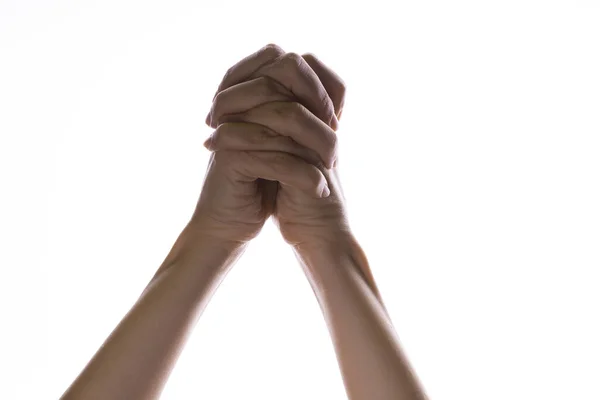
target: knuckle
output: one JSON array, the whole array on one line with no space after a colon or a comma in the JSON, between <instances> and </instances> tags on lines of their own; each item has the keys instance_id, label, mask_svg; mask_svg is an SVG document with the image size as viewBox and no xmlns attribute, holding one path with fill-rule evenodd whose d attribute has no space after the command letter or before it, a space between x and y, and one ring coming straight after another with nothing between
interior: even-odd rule
<instances>
[{"instance_id":1,"label":"knuckle","mask_svg":"<svg viewBox=\"0 0 600 400\"><path fill-rule=\"evenodd\" d=\"M223 91L216 93L211 108L211 112L213 116L217 116L219 111L220 111L222 102L223 102Z\"/></svg>"},{"instance_id":2,"label":"knuckle","mask_svg":"<svg viewBox=\"0 0 600 400\"><path fill-rule=\"evenodd\" d=\"M305 53L301 56L307 61L316 61L317 59L317 57L311 52L306 52L308 53Z\"/></svg>"},{"instance_id":3,"label":"knuckle","mask_svg":"<svg viewBox=\"0 0 600 400\"><path fill-rule=\"evenodd\" d=\"M228 80L231 76L233 71L233 67L231 67L227 69L223 77L222 81L224 81Z\"/></svg>"},{"instance_id":4,"label":"knuckle","mask_svg":"<svg viewBox=\"0 0 600 400\"><path fill-rule=\"evenodd\" d=\"M337 95L338 93L337 100L339 102L338 106L341 110L344 106L346 96L347 88L346 84L343 81L339 81L338 84Z\"/></svg>"},{"instance_id":5,"label":"knuckle","mask_svg":"<svg viewBox=\"0 0 600 400\"><path fill-rule=\"evenodd\" d=\"M279 46L273 43L269 43L263 47L262 51L270 55L277 57L285 53L283 49Z\"/></svg>"},{"instance_id":6,"label":"knuckle","mask_svg":"<svg viewBox=\"0 0 600 400\"><path fill-rule=\"evenodd\" d=\"M338 77L339 81L338 82L338 89L340 93L342 98L344 98L346 93L347 87L347 85L345 81Z\"/></svg>"},{"instance_id":7,"label":"knuckle","mask_svg":"<svg viewBox=\"0 0 600 400\"><path fill-rule=\"evenodd\" d=\"M333 133L330 136L330 146L332 150L332 152L335 152L337 150L338 142L338 138L337 134Z\"/></svg>"},{"instance_id":8,"label":"knuckle","mask_svg":"<svg viewBox=\"0 0 600 400\"><path fill-rule=\"evenodd\" d=\"M213 106L214 108L214 104L218 102L218 101L222 101L222 97L224 92L224 90L220 90L222 91L217 92L213 100Z\"/></svg>"},{"instance_id":9,"label":"knuckle","mask_svg":"<svg viewBox=\"0 0 600 400\"><path fill-rule=\"evenodd\" d=\"M291 66L298 67L302 64L303 60L303 58L298 54L294 52L290 52L285 54L282 58L282 63L286 64Z\"/></svg>"},{"instance_id":10,"label":"knuckle","mask_svg":"<svg viewBox=\"0 0 600 400\"><path fill-rule=\"evenodd\" d=\"M228 123L224 123L217 126L217 127L214 132L213 131L212 138L213 146L216 147L221 143L223 135L225 134L228 129L229 125Z\"/></svg>"},{"instance_id":11,"label":"knuckle","mask_svg":"<svg viewBox=\"0 0 600 400\"><path fill-rule=\"evenodd\" d=\"M338 144L338 137L335 133L330 136L329 147L329 154L332 159L335 158L337 152Z\"/></svg>"}]
</instances>

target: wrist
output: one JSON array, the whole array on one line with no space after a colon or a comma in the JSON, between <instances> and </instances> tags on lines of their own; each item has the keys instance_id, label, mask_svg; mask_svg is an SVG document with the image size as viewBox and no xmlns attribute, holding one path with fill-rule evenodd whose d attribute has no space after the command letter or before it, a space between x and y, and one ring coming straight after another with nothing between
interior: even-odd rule
<instances>
[{"instance_id":1,"label":"wrist","mask_svg":"<svg viewBox=\"0 0 600 400\"><path fill-rule=\"evenodd\" d=\"M329 255L334 256L341 253L349 253L353 247L358 246L357 240L349 229L338 229L333 233L326 235L312 234L309 240L298 241L291 244L295 252L300 256L322 255L324 256Z\"/></svg>"},{"instance_id":2,"label":"wrist","mask_svg":"<svg viewBox=\"0 0 600 400\"><path fill-rule=\"evenodd\" d=\"M244 248L248 243L229 239L214 232L214 228L198 220L190 220L180 235L185 237L185 241L189 246L200 247L207 249L218 249L219 251L232 253Z\"/></svg>"},{"instance_id":3,"label":"wrist","mask_svg":"<svg viewBox=\"0 0 600 400\"><path fill-rule=\"evenodd\" d=\"M292 246L297 258L301 263L303 268L310 278L319 280L324 274L328 274L335 271L341 265L345 265L351 259L352 255L356 250L358 243L352 234L348 232L341 233L334 238L307 241L296 244Z\"/></svg>"},{"instance_id":4,"label":"wrist","mask_svg":"<svg viewBox=\"0 0 600 400\"><path fill-rule=\"evenodd\" d=\"M245 250L245 243L236 242L213 236L204 226L200 225L193 221L190 221L181 232L164 261L157 271L155 277L171 267L180 268L185 268L190 267L211 274L226 271Z\"/></svg>"},{"instance_id":5,"label":"wrist","mask_svg":"<svg viewBox=\"0 0 600 400\"><path fill-rule=\"evenodd\" d=\"M315 290L324 295L328 290L323 288L338 285L340 281L346 281L350 275L357 273L361 278L371 289L377 298L381 298L365 253L355 237L351 233L346 234L340 234L337 240L310 244L304 243L293 247L296 255Z\"/></svg>"}]
</instances>

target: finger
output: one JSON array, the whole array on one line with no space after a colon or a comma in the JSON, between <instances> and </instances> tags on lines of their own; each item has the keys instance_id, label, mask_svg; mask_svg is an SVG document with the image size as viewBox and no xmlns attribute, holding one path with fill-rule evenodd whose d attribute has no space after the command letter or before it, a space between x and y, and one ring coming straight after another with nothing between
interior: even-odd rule
<instances>
[{"instance_id":1,"label":"finger","mask_svg":"<svg viewBox=\"0 0 600 400\"><path fill-rule=\"evenodd\" d=\"M289 137L299 144L315 151L327 167L331 168L336 157L337 147L337 136L333 129L318 118L301 104L296 102L270 102L251 109L243 113L223 116L217 123L234 122L246 122L264 126L280 135Z\"/></svg>"},{"instance_id":2,"label":"finger","mask_svg":"<svg viewBox=\"0 0 600 400\"><path fill-rule=\"evenodd\" d=\"M225 114L234 114L243 112L265 103L276 101L293 101L294 97L292 93L280 84L269 77L261 77L234 85L218 93L213 101L209 114L210 120L207 124L215 129L218 125L218 120Z\"/></svg>"},{"instance_id":3,"label":"finger","mask_svg":"<svg viewBox=\"0 0 600 400\"><path fill-rule=\"evenodd\" d=\"M249 123L243 123L230 122L219 125L218 127L204 144L206 148L212 151L276 151L288 153L294 155L319 168L324 166L318 154L314 151L306 147L302 146L289 137L280 135L265 126Z\"/></svg>"},{"instance_id":4,"label":"finger","mask_svg":"<svg viewBox=\"0 0 600 400\"><path fill-rule=\"evenodd\" d=\"M277 45L271 43L258 50L258 51L244 58L227 70L214 95L213 100L219 92L229 87L246 80L253 73L262 66L271 62L285 53L283 49ZM207 116L206 121L207 125L209 122L209 116Z\"/></svg>"},{"instance_id":5,"label":"finger","mask_svg":"<svg viewBox=\"0 0 600 400\"><path fill-rule=\"evenodd\" d=\"M345 100L346 87L345 83L340 76L327 66L312 53L306 53L302 55L302 57L317 75L327 92L332 101L338 121L341 117L341 113L344 106Z\"/></svg>"},{"instance_id":6,"label":"finger","mask_svg":"<svg viewBox=\"0 0 600 400\"><path fill-rule=\"evenodd\" d=\"M229 153L230 167L239 174L239 179L247 181L253 181L257 179L264 179L272 181L278 181L281 185L295 188L303 191L317 198L323 197L327 197L330 193L326 178L319 169L290 154L279 152L251 151L241 151L239 152L225 152L225 154ZM215 158L219 156L221 152L215 154Z\"/></svg>"},{"instance_id":7,"label":"finger","mask_svg":"<svg viewBox=\"0 0 600 400\"><path fill-rule=\"evenodd\" d=\"M316 74L303 58L295 53L286 53L278 58L274 61L265 65L252 74L249 78L255 78L261 76L267 76L275 80L292 92L299 102L301 103L319 118L335 130L339 127L333 104L325 88Z\"/></svg>"},{"instance_id":8,"label":"finger","mask_svg":"<svg viewBox=\"0 0 600 400\"><path fill-rule=\"evenodd\" d=\"M277 45L271 43L258 50L258 51L244 58L229 69L226 73L218 87L216 94L222 90L245 80L253 73L264 65L273 61L285 53L283 49Z\"/></svg>"}]
</instances>

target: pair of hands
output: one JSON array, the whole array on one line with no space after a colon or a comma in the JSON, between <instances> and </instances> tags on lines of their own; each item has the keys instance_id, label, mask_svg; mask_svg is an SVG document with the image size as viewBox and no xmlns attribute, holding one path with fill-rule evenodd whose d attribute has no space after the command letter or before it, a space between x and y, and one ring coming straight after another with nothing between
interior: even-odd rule
<instances>
[{"instance_id":1,"label":"pair of hands","mask_svg":"<svg viewBox=\"0 0 600 400\"><path fill-rule=\"evenodd\" d=\"M322 242L336 240L349 231L342 193L337 174L337 136L336 132L344 103L345 87L340 77L310 53L300 56L294 53L285 53L278 45L270 44L243 59L228 70L217 90L206 123L215 130L204 145L212 152L202 191L192 219L200 225L202 231L219 240L239 244L248 242L257 235L267 219L272 215L285 240L292 245L317 245Z\"/></svg>"},{"instance_id":2,"label":"pair of hands","mask_svg":"<svg viewBox=\"0 0 600 400\"><path fill-rule=\"evenodd\" d=\"M426 399L403 354L369 267L367 258L348 228L343 198L336 171L337 149L336 132L344 101L344 85L340 78L311 54L301 56L285 52L276 45L268 45L230 68L217 91L206 123L216 130L205 144L212 152L202 191L193 216L139 299L66 392L62 399L141 399L158 398L185 341L212 294L249 241L257 235L267 219L273 216L287 242L292 244L326 318L348 395L351 399Z\"/></svg>"}]
</instances>

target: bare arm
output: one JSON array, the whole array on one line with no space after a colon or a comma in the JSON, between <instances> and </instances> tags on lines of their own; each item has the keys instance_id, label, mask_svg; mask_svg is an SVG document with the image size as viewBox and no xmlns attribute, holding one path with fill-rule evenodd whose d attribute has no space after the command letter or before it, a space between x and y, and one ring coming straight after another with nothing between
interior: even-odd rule
<instances>
[{"instance_id":1,"label":"bare arm","mask_svg":"<svg viewBox=\"0 0 600 400\"><path fill-rule=\"evenodd\" d=\"M153 399L158 398L191 330L217 287L233 263L243 250L242 246L235 247L205 236L194 229L194 225L190 223L181 234L169 254L136 303L115 329L78 377L63 395L63 400L80 399L116 400Z\"/></svg>"},{"instance_id":2,"label":"bare arm","mask_svg":"<svg viewBox=\"0 0 600 400\"><path fill-rule=\"evenodd\" d=\"M256 237L275 207L278 182L311 198L321 198L327 185L326 178L318 168L285 151L292 141L283 141L285 149L245 148L224 150L212 154L198 203L191 220L178 239L170 253L134 306L112 333L90 362L65 393L62 399L143 400L158 398L191 330L214 291L250 240ZM269 71L274 79L285 73L277 65L296 66L297 57L280 57L284 52L275 45L268 45L243 60L241 68L250 74L262 65L278 64ZM219 131L235 137L251 138L255 134L264 135L264 128L257 124L251 125L232 123L220 125ZM311 96L310 89L321 84L314 75L308 82L308 91L300 84L299 91L314 105L321 105L323 96ZM240 69L231 70L219 86L219 91L240 79ZM234 103L228 112L235 113L235 107L246 108L245 100L236 105L237 100L249 99L235 95L230 98ZM250 103L255 102L256 85L242 86L242 91L251 94ZM266 108L254 116L259 119L266 116L283 114ZM287 93L275 93L272 99L285 100ZM266 79L258 79L253 82L259 86L270 83ZM207 118L207 123L217 126L217 119ZM324 142L313 135L309 142ZM285 85L281 85L283 92L288 91ZM214 140L218 136L215 131L212 136ZM295 149L302 150L298 144Z\"/></svg>"},{"instance_id":3,"label":"bare arm","mask_svg":"<svg viewBox=\"0 0 600 400\"><path fill-rule=\"evenodd\" d=\"M320 198L328 182L317 168L283 151L259 149L223 150L212 154L198 203L191 220L178 239L170 253L134 306L117 327L64 395L62 399L143 400L158 398L192 328L208 302L212 294L249 241L255 237L275 208L276 182L280 182L311 198ZM267 46L244 61L261 64L280 59L282 51L273 46ZM251 137L253 132L261 132L259 125L223 124L220 129L238 137ZM236 74L226 74L224 78L237 80ZM274 69L273 73L276 77L282 71ZM285 58L286 65L295 60ZM315 98L313 102L319 104L322 100Z\"/></svg>"},{"instance_id":4,"label":"bare arm","mask_svg":"<svg viewBox=\"0 0 600 400\"><path fill-rule=\"evenodd\" d=\"M205 145L216 153L233 150L252 151L257 150L286 152L317 167L328 182L322 196L310 196L281 180L274 189L276 200L273 217L285 240L292 245L311 282L327 321L349 398L353 400L420 400L426 398L403 353L372 276L366 257L351 233L343 194L337 171L337 131L345 97L345 85L339 76L313 54L284 53L278 46L271 45L231 67L219 87L206 122L216 129ZM225 128L230 121L243 128L243 132ZM273 54L278 56L275 60L266 60ZM364 132L366 137L376 132Z\"/></svg>"},{"instance_id":5,"label":"bare arm","mask_svg":"<svg viewBox=\"0 0 600 400\"><path fill-rule=\"evenodd\" d=\"M327 323L335 349L349 399L354 400L420 400L426 397L417 379L404 356L396 333L386 311L371 274L367 260L361 248L353 238L336 241L317 246L296 246L295 251L315 291Z\"/></svg>"}]
</instances>

